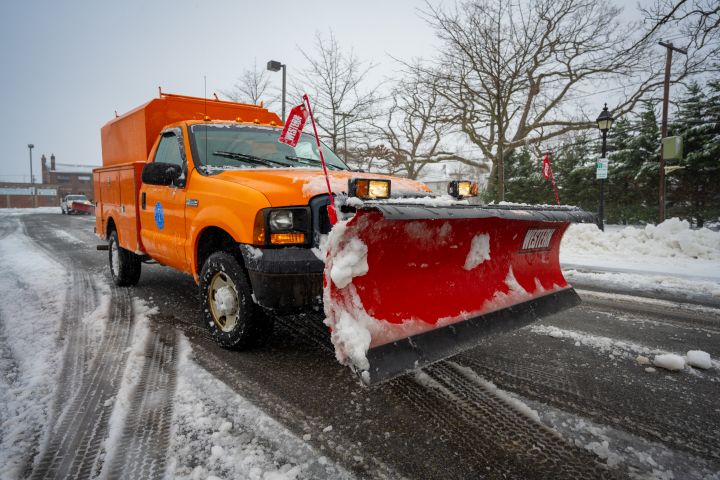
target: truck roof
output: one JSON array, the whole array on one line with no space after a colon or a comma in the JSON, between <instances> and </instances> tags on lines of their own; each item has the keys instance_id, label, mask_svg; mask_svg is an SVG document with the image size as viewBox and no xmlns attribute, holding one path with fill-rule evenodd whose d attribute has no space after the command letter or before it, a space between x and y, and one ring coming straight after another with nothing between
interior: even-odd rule
<instances>
[{"instance_id":1,"label":"truck roof","mask_svg":"<svg viewBox=\"0 0 720 480\"><path fill-rule=\"evenodd\" d=\"M155 98L123 115L116 117L102 127L101 134L103 165L108 166L147 160L150 151L160 132L168 125L184 121L211 119L238 122L249 122L261 125L275 126L283 123L277 114L269 111L262 106L238 103L216 99L208 99L171 94L161 93L159 98Z\"/></svg>"}]
</instances>

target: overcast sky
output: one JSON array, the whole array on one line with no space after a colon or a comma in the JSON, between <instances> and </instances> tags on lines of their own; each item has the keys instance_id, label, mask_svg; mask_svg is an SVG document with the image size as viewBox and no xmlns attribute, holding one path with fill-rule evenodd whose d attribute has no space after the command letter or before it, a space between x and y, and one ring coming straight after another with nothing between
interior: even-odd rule
<instances>
[{"instance_id":1,"label":"overcast sky","mask_svg":"<svg viewBox=\"0 0 720 480\"><path fill-rule=\"evenodd\" d=\"M261 67L271 58L288 64L288 77L293 76L293 67L303 63L298 47L311 48L316 30L327 33L331 27L342 48L353 46L358 56L379 64L375 74L380 78L393 73L394 65L388 54L401 58L425 55L434 41L431 30L417 14L418 0L311 1L219 1L175 0L171 2L128 0L116 1L0 1L0 62L1 68L0 103L3 109L0 126L0 181L29 181L28 143L33 143L34 174L39 181L40 155L54 153L61 164L101 164L100 128L118 112L123 113L156 96L159 85L165 92L204 96L203 76L207 77L207 94L229 89L243 70L252 67L255 58ZM272 76L280 85L280 72Z\"/></svg>"},{"instance_id":2,"label":"overcast sky","mask_svg":"<svg viewBox=\"0 0 720 480\"><path fill-rule=\"evenodd\" d=\"M58 163L96 165L101 164L100 127L113 117L115 109L121 114L155 97L159 85L165 92L204 96L203 76L207 77L207 95L229 89L244 69L251 68L255 59L262 67L270 58L288 64L288 76L292 77L295 67L304 63L298 48L312 49L315 31L326 33L332 29L342 48L354 48L359 57L379 64L373 75L379 80L394 73L396 66L390 56L405 59L431 55L436 41L430 28L417 12L425 3L420 0L316 0L310 1L175 0L171 2L129 0L114 1L75 1L3 0L0 4L0 83L0 104L3 109L0 126L0 181L29 181L28 143L33 143L34 175L39 179L40 155L55 153ZM278 72L273 78L279 86L281 76Z\"/></svg>"}]
</instances>

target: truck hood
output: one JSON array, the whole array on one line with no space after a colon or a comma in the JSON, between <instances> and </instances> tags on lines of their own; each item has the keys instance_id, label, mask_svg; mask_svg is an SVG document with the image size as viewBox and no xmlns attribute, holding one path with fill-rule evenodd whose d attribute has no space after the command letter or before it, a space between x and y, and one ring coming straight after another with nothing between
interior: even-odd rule
<instances>
[{"instance_id":1,"label":"truck hood","mask_svg":"<svg viewBox=\"0 0 720 480\"><path fill-rule=\"evenodd\" d=\"M323 171L315 168L265 168L257 169L228 170L211 177L220 180L236 183L257 190L266 196L271 205L278 206L306 204L313 197L317 195L327 193L327 187ZM399 177L377 174L347 171L328 170L331 187L334 193L342 193L347 194L349 178L374 178L391 180L391 190L392 196L401 195L413 195L432 192L427 186L420 182Z\"/></svg>"}]
</instances>

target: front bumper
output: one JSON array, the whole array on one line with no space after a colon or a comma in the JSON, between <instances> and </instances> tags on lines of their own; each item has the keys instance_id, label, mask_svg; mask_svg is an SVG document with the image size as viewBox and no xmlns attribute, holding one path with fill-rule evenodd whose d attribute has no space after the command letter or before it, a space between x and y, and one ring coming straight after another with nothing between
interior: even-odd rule
<instances>
[{"instance_id":1,"label":"front bumper","mask_svg":"<svg viewBox=\"0 0 720 480\"><path fill-rule=\"evenodd\" d=\"M275 249L269 248L265 249L253 247L248 245L240 245L244 261L250 280L256 303L277 313L295 312L301 310L311 309L322 305L322 293L324 264L309 248L296 248L292 247Z\"/></svg>"}]
</instances>

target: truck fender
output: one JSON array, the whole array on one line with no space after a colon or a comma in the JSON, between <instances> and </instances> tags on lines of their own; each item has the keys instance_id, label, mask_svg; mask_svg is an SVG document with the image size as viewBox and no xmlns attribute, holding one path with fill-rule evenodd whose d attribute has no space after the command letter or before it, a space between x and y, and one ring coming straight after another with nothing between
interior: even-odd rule
<instances>
[{"instance_id":1,"label":"truck fender","mask_svg":"<svg viewBox=\"0 0 720 480\"><path fill-rule=\"evenodd\" d=\"M191 272L197 283L199 276L199 268L197 264L198 247L198 243L203 233L210 228L216 228L221 230L228 234L233 239L235 243L249 243L252 236L253 221L248 221L242 218L230 209L222 206L212 206L204 209L193 219L189 229L189 233L190 241L189 246L191 250L188 254L188 258L190 262ZM253 212L253 219L256 212Z\"/></svg>"}]
</instances>

